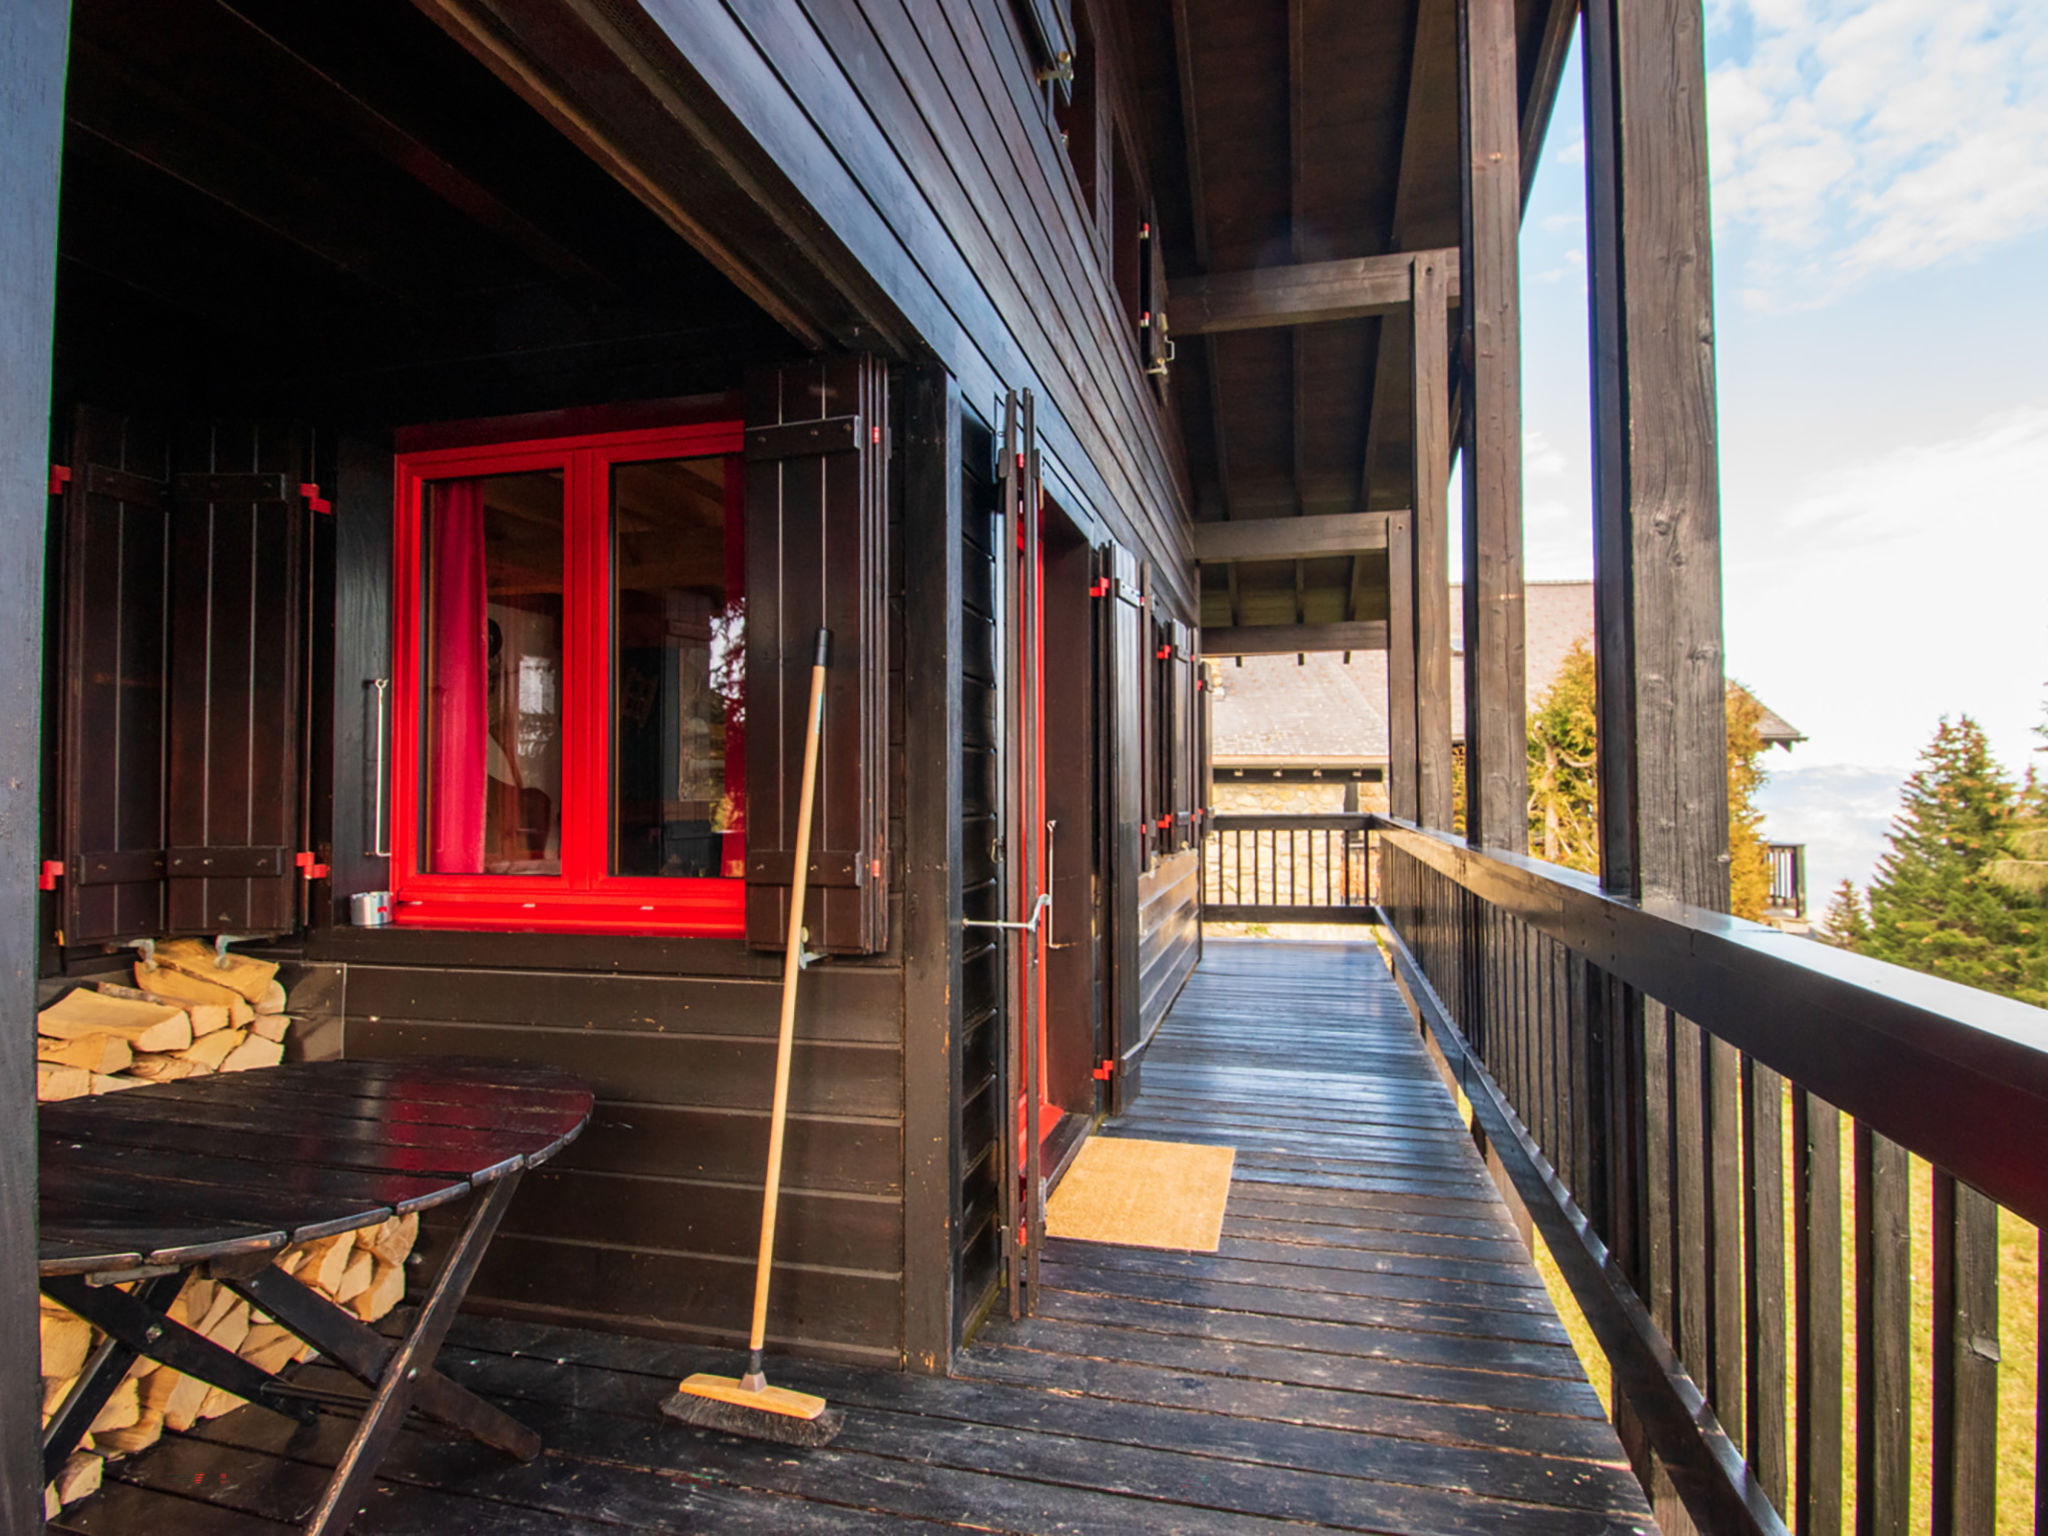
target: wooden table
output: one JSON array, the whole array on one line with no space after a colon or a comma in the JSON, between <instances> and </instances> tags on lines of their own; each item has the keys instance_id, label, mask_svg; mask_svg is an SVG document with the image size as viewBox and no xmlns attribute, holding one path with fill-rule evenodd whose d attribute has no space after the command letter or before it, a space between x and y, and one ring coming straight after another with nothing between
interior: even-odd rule
<instances>
[{"instance_id":1,"label":"wooden table","mask_svg":"<svg viewBox=\"0 0 2048 1536\"><path fill-rule=\"evenodd\" d=\"M53 1478L136 1359L145 1355L272 1410L311 1422L314 1400L171 1319L166 1313L192 1270L202 1268L361 1380L372 1391L361 1421L305 1529L326 1536L344 1531L409 1409L418 1409L522 1460L539 1454L537 1434L433 1370L432 1362L524 1171L551 1158L580 1133L592 1109L590 1089L565 1074L496 1063L433 1060L324 1062L184 1081L41 1106L40 1117L41 1290L108 1334L44 1432L45 1475ZM407 1332L388 1338L283 1271L272 1260L287 1247L462 1199L474 1190L480 1196Z\"/></svg>"}]
</instances>

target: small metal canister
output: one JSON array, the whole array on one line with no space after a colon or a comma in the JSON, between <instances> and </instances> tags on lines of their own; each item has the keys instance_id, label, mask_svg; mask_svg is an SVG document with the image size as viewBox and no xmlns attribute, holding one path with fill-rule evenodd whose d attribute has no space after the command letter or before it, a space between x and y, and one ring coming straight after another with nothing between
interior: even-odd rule
<instances>
[{"instance_id":1,"label":"small metal canister","mask_svg":"<svg viewBox=\"0 0 2048 1536\"><path fill-rule=\"evenodd\" d=\"M389 891L372 891L354 894L351 898L351 919L354 926L369 927L378 927L391 925L393 914L393 894Z\"/></svg>"}]
</instances>

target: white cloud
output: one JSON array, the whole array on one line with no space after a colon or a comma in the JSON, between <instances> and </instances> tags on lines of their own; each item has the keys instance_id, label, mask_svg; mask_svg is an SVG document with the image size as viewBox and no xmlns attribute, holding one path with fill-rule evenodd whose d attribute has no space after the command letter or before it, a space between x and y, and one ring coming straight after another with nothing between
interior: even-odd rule
<instances>
[{"instance_id":1,"label":"white cloud","mask_svg":"<svg viewBox=\"0 0 2048 1536\"><path fill-rule=\"evenodd\" d=\"M1825 302L1866 278L1971 256L2048 225L2048 9L2036 0L1717 0L1711 11L1716 46L1730 51L1709 75L1709 109L1717 221L1751 228L1757 238L1744 293L1763 308L1786 308Z\"/></svg>"}]
</instances>

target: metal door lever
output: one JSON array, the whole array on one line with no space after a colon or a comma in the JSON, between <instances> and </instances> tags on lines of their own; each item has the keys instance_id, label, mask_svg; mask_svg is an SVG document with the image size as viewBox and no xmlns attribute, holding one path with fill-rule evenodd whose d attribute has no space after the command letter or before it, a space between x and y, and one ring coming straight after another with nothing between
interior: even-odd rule
<instances>
[{"instance_id":1,"label":"metal door lever","mask_svg":"<svg viewBox=\"0 0 2048 1536\"><path fill-rule=\"evenodd\" d=\"M1028 921L962 919L962 926L969 928L1012 930L1036 934L1042 921L1050 912L1053 902L1052 892L1040 893Z\"/></svg>"}]
</instances>

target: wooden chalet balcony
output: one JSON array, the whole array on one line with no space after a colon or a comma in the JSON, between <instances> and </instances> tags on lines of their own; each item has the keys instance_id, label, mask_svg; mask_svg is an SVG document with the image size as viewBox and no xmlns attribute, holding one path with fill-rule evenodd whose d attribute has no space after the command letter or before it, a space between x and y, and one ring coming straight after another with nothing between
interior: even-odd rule
<instances>
[{"instance_id":1,"label":"wooden chalet balcony","mask_svg":"<svg viewBox=\"0 0 2048 1536\"><path fill-rule=\"evenodd\" d=\"M809 1362L787 1364L777 1380L823 1392L847 1411L844 1434L826 1450L796 1452L673 1427L655 1406L683 1373L729 1366L729 1352L479 1318L460 1321L440 1364L450 1376L508 1405L546 1437L545 1455L524 1467L415 1426L407 1430L355 1532L575 1534L693 1529L783 1533L941 1530L1236 1533L1310 1528L1409 1533L1618 1533L1650 1530L1650 1509L1386 966L1373 945L1214 941L1148 1054L1137 1101L1100 1133L1233 1144L1238 1158L1221 1251L1197 1254L1052 1241L1045 1252L1036 1317L988 1324L946 1380ZM331 1410L312 1431L248 1407L111 1468L107 1488L59 1517L63 1532L284 1533L321 1486L354 1420Z\"/></svg>"}]
</instances>

